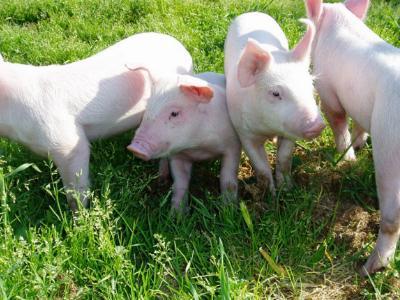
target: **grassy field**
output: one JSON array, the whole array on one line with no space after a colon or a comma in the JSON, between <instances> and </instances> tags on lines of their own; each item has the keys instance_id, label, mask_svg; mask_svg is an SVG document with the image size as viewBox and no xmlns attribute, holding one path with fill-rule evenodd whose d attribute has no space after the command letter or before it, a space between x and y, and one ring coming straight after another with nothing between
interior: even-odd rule
<instances>
[{"instance_id":1,"label":"grassy field","mask_svg":"<svg viewBox=\"0 0 400 300\"><path fill-rule=\"evenodd\" d=\"M370 145L358 153L358 161L353 164L337 163L339 156L335 151L330 129L326 129L321 137L311 142L300 142L293 158L295 187L287 192L281 192L274 198L268 196L261 202L252 201L251 193L254 183L248 161L243 157L240 175L240 197L244 205L240 208L223 208L218 193L219 161L195 165L191 189L191 211L182 221L169 218L170 187L157 185L157 162L143 163L124 150L133 135L133 131L111 139L98 141L92 144L91 171L93 197L92 208L83 212L75 223L67 206L60 179L52 160L34 156L25 148L8 140L0 139L0 299L230 299L294 298L299 299L353 299L400 298L400 250L387 270L368 279L361 279L356 273L372 249L378 232L379 216ZM193 56L197 71L223 71L223 45L229 23L236 15L255 10L269 13L277 20L294 46L305 30L297 20L305 15L303 1L165 0L119 0L111 1L85 0L1 0L0 5L0 51L7 61L39 65L68 63L88 56L130 35L145 31L167 32L181 41ZM366 23L385 40L400 48L400 2L374 0ZM276 152L274 144L268 142L266 146L273 162Z\"/></svg>"}]
</instances>

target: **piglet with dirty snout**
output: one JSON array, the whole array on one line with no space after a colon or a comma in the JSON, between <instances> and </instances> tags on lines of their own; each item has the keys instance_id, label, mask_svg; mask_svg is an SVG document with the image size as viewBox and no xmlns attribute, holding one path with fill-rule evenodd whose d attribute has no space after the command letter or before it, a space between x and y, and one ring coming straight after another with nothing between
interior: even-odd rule
<instances>
[{"instance_id":1,"label":"piglet with dirty snout","mask_svg":"<svg viewBox=\"0 0 400 300\"><path fill-rule=\"evenodd\" d=\"M146 71L142 71L139 67L149 68L155 73L187 73L192 71L192 59L182 44L172 37L156 33L141 33L128 38L87 59L65 65L56 65L39 67L5 62L0 62L0 135L13 139L25 145L38 154L45 156L50 155L57 166L67 192L67 197L72 210L77 210L76 194L85 207L88 201L86 196L89 183L89 171L90 141L102 137L106 137L139 126L150 92L151 82ZM138 69L134 72L127 69L126 63L134 63Z\"/></svg>"},{"instance_id":2,"label":"piglet with dirty snout","mask_svg":"<svg viewBox=\"0 0 400 300\"><path fill-rule=\"evenodd\" d=\"M237 178L241 149L240 143L229 118L226 101L224 76L214 73L203 73L195 76L179 75L158 79L145 111L142 122L136 133L132 142L128 147L135 155L145 160L164 157L169 157L173 181L172 213L183 213L187 207L187 194L193 162L222 157L222 165L220 175L220 187L225 200L234 200L237 195Z\"/></svg>"},{"instance_id":3,"label":"piglet with dirty snout","mask_svg":"<svg viewBox=\"0 0 400 300\"><path fill-rule=\"evenodd\" d=\"M264 146L266 139L280 136L276 171L276 178L279 186L286 181L290 186L290 178L292 155L294 140L305 138L310 139L319 135L325 126L314 98L313 78L309 72L309 59L316 26L309 21L303 21L308 25L308 29L303 38L293 50L288 51L288 42L281 28L272 17L262 13L253 12L238 16L230 25L225 43L225 71L227 83L227 100L230 117L245 151L249 158L256 173L261 189L265 191L268 186L273 194L275 187L270 166L266 157Z\"/></svg>"},{"instance_id":4,"label":"piglet with dirty snout","mask_svg":"<svg viewBox=\"0 0 400 300\"><path fill-rule=\"evenodd\" d=\"M365 142L367 132L371 134L375 172L381 215L381 220L378 238L375 248L361 271L363 276L377 271L388 264L395 252L400 233L400 50L384 41L363 23L369 6L369 0L348 0L343 3L323 4L321 0L306 0L308 17L317 25L316 41L313 48L312 61L317 78L316 85L321 98L322 107L332 128L335 138L337 149L341 151L346 151L345 158L353 161L355 157L353 146L361 147ZM348 130L347 115L353 119L353 138Z\"/></svg>"}]
</instances>

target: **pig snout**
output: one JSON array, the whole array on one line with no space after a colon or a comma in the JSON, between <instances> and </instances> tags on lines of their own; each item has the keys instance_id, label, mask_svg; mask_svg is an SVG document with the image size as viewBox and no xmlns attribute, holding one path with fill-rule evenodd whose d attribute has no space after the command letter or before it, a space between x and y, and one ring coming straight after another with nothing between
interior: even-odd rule
<instances>
[{"instance_id":1,"label":"pig snout","mask_svg":"<svg viewBox=\"0 0 400 300\"><path fill-rule=\"evenodd\" d=\"M309 139L315 138L315 137L319 136L325 127L325 124L320 116L318 116L314 121L308 122L303 133L304 138Z\"/></svg>"},{"instance_id":2,"label":"pig snout","mask_svg":"<svg viewBox=\"0 0 400 300\"><path fill-rule=\"evenodd\" d=\"M147 161L151 159L151 153L149 144L143 141L138 140L134 139L128 147L127 145L127 149L132 152L135 156L145 161Z\"/></svg>"}]
</instances>

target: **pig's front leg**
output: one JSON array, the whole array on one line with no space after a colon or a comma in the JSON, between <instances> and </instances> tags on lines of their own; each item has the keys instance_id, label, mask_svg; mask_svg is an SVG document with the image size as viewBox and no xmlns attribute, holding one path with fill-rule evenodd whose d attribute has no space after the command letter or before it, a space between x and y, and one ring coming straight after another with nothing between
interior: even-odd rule
<instances>
[{"instance_id":1,"label":"pig's front leg","mask_svg":"<svg viewBox=\"0 0 400 300\"><path fill-rule=\"evenodd\" d=\"M77 200L80 201L83 207L87 207L89 203L87 192L88 192L89 182L89 169L90 147L87 139L83 132L76 131L65 126L63 134L60 138L60 142L55 142L54 149L50 151L50 153L58 169L64 185L66 189L67 200L72 211L75 212L78 210L78 205Z\"/></svg>"},{"instance_id":2,"label":"pig's front leg","mask_svg":"<svg viewBox=\"0 0 400 300\"><path fill-rule=\"evenodd\" d=\"M268 161L264 146L264 141L255 141L251 139L244 138L240 140L245 151L248 156L255 171L257 179L257 183L262 193L261 197L264 198L265 192L268 187L272 195L276 194L275 193L275 187L271 169L270 165Z\"/></svg>"},{"instance_id":3,"label":"pig's front leg","mask_svg":"<svg viewBox=\"0 0 400 300\"><path fill-rule=\"evenodd\" d=\"M353 146L354 149L357 150L362 149L365 144L368 138L368 134L357 122L353 120L352 136Z\"/></svg>"},{"instance_id":4,"label":"pig's front leg","mask_svg":"<svg viewBox=\"0 0 400 300\"><path fill-rule=\"evenodd\" d=\"M237 201L238 181L238 170L240 162L241 146L235 147L230 147L224 155L222 159L222 165L220 173L220 187L223 199L225 203L231 203Z\"/></svg>"},{"instance_id":5,"label":"pig's front leg","mask_svg":"<svg viewBox=\"0 0 400 300\"><path fill-rule=\"evenodd\" d=\"M280 187L286 184L286 187L290 189L293 185L291 176L292 160L293 151L295 146L294 142L288 139L279 136L278 141L278 151L277 155L276 174L276 178L277 186Z\"/></svg>"},{"instance_id":6,"label":"pig's front leg","mask_svg":"<svg viewBox=\"0 0 400 300\"><path fill-rule=\"evenodd\" d=\"M171 206L171 210L172 214L181 214L187 211L188 194L188 190L191 174L192 162L178 157L171 157L170 162L171 171L173 179L173 193Z\"/></svg>"},{"instance_id":7,"label":"pig's front leg","mask_svg":"<svg viewBox=\"0 0 400 300\"><path fill-rule=\"evenodd\" d=\"M325 90L322 92L320 92L323 110L332 129L335 139L336 147L338 152L342 153L348 149L344 156L344 160L351 161L357 160L353 148L351 145L352 140L351 139L346 112L344 110L341 106L338 99L334 94Z\"/></svg>"}]
</instances>

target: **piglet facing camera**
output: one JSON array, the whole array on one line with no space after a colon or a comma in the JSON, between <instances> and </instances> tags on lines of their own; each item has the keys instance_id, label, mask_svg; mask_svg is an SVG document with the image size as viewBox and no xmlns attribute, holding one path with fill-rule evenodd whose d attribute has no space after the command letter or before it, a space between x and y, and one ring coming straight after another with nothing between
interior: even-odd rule
<instances>
[{"instance_id":1,"label":"piglet facing camera","mask_svg":"<svg viewBox=\"0 0 400 300\"><path fill-rule=\"evenodd\" d=\"M227 100L230 116L245 151L249 157L258 178L258 181L264 191L267 187L274 194L275 186L271 169L267 160L264 145L265 140L276 136L281 136L276 173L278 187L285 182L290 183L291 162L295 139L310 139L319 135L325 126L314 98L313 78L309 72L310 56L312 43L315 35L315 26L311 21L303 20L307 27L305 35L293 50L288 51L288 42L283 32L274 19L263 13L254 12L241 15L234 19L230 26L225 44L225 71L227 79Z\"/></svg>"},{"instance_id":2,"label":"piglet facing camera","mask_svg":"<svg viewBox=\"0 0 400 300\"><path fill-rule=\"evenodd\" d=\"M178 75L161 78L153 83L153 95L149 101L141 123L128 149L141 159L152 159L166 157L170 157L170 165L173 181L172 212L181 213L187 209L187 195L193 162L222 157L222 166L220 176L220 185L223 196L227 201L235 200L237 193L237 175L240 157L240 143L230 121L227 109L224 82L224 76L213 73L204 73L193 76L187 75Z\"/></svg>"}]
</instances>

